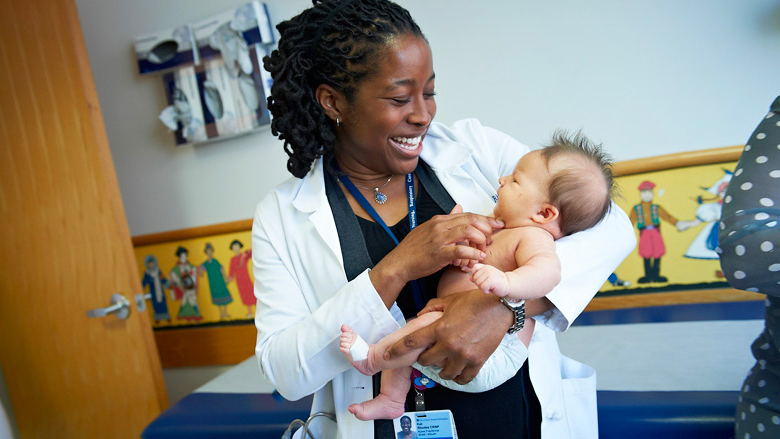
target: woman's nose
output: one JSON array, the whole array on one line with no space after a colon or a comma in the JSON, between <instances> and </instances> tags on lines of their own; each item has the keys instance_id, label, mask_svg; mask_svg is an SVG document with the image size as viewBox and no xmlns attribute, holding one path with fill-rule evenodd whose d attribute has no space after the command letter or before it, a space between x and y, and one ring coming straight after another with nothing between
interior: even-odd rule
<instances>
[{"instance_id":1,"label":"woman's nose","mask_svg":"<svg viewBox=\"0 0 780 439\"><path fill-rule=\"evenodd\" d=\"M408 119L409 123L415 124L421 126L428 126L431 122L433 118L433 114L429 110L427 102L424 98L414 99L414 106L411 114L410 114Z\"/></svg>"}]
</instances>

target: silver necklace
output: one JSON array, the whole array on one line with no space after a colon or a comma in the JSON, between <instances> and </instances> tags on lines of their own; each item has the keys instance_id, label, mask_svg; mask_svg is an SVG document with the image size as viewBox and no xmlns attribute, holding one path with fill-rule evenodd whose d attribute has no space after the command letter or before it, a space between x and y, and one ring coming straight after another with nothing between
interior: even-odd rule
<instances>
[{"instance_id":1,"label":"silver necklace","mask_svg":"<svg viewBox=\"0 0 780 439\"><path fill-rule=\"evenodd\" d=\"M366 190L374 192L374 199L376 203L381 205L386 203L388 198L386 194L380 192L380 189L384 188L392 179L393 176L392 173L385 183L381 186L376 187L372 188L362 186L355 184L356 187Z\"/></svg>"}]
</instances>

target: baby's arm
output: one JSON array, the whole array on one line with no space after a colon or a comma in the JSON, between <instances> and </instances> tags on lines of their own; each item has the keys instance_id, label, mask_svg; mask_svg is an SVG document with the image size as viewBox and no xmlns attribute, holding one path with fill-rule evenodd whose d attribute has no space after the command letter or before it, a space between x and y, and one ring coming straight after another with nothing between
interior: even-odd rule
<instances>
[{"instance_id":1,"label":"baby's arm","mask_svg":"<svg viewBox=\"0 0 780 439\"><path fill-rule=\"evenodd\" d=\"M515 256L518 268L508 272L503 272L493 266L480 264L475 265L471 280L484 292L514 300L534 299L543 297L555 287L560 281L561 276L560 262L555 252L555 243L551 235L543 229L536 227L527 227L516 249Z\"/></svg>"},{"instance_id":2,"label":"baby's arm","mask_svg":"<svg viewBox=\"0 0 780 439\"><path fill-rule=\"evenodd\" d=\"M369 345L347 325L342 325L342 332L340 340L340 350L355 368L365 375L371 376L382 370L393 369L406 366L410 366L416 362L417 358L426 348L421 348L411 351L404 355L388 361L383 358L385 351L393 344L407 335L419 329L432 323L442 316L442 312L428 312L416 318L409 320L405 326L389 334L373 345ZM369 347L367 355L360 355L365 352L365 346Z\"/></svg>"}]
</instances>

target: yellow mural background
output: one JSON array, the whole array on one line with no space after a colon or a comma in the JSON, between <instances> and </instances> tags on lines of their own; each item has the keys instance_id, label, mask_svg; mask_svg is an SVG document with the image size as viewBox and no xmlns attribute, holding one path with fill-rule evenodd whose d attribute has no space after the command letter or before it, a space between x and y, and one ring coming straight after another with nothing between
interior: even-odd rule
<instances>
[{"instance_id":1,"label":"yellow mural background","mask_svg":"<svg viewBox=\"0 0 780 439\"><path fill-rule=\"evenodd\" d=\"M621 196L616 198L616 204L628 214L640 200L638 187L645 179L655 183L653 203L661 206L672 216L681 221L693 220L698 206L697 197L710 198L714 196L701 187L709 187L724 175L724 170L733 171L737 161L719 164L695 166L630 175L616 178ZM720 282L726 282L723 278L716 277L716 271L720 270L719 260L692 259L683 256L691 243L701 230L706 227L706 222L679 233L675 226L661 219L660 229L666 248L666 253L661 259L660 274L668 278L668 283L656 283L638 284L637 280L644 275L643 259L639 255L636 247L615 272L620 279L628 281L632 284L627 287L615 287L606 282L600 292L630 291L635 289L660 287L672 285L681 285ZM638 230L634 227L635 235L638 241Z\"/></svg>"},{"instance_id":2,"label":"yellow mural background","mask_svg":"<svg viewBox=\"0 0 780 439\"><path fill-rule=\"evenodd\" d=\"M175 254L177 247L182 246L188 250L190 263L197 267L208 259L204 251L205 243L211 243L214 249L214 259L218 261L223 268L225 275L229 275L230 261L235 254L229 247L233 240L238 239L243 245L242 251L250 250L251 246L251 231L245 231L183 240L179 241L141 246L134 248L138 269L142 279L145 272L144 258L150 254L157 258L161 272L165 278L170 280L169 273L178 260ZM199 322L188 322L176 319L181 302L171 300L170 288L166 288L165 295L171 322L161 321L155 322L151 301L146 301L147 308L155 328L202 325L206 323L247 320L247 308L241 300L235 280L226 284L233 300L227 307L227 311L231 318L220 320L218 307L212 303L207 273L202 274L198 276L198 306L203 319ZM253 282L251 258L246 267ZM143 293L149 292L147 287Z\"/></svg>"}]
</instances>

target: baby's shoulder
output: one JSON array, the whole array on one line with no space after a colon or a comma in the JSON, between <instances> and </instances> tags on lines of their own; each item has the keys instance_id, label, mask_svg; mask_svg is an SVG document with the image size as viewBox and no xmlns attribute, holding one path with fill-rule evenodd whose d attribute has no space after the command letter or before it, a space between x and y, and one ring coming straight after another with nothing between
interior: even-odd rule
<instances>
[{"instance_id":1,"label":"baby's shoulder","mask_svg":"<svg viewBox=\"0 0 780 439\"><path fill-rule=\"evenodd\" d=\"M496 237L501 236L501 240L513 240L511 241L528 239L541 240L547 240L554 241L553 236L548 231L541 227L533 226L520 226L511 228L503 229L496 233Z\"/></svg>"}]
</instances>

